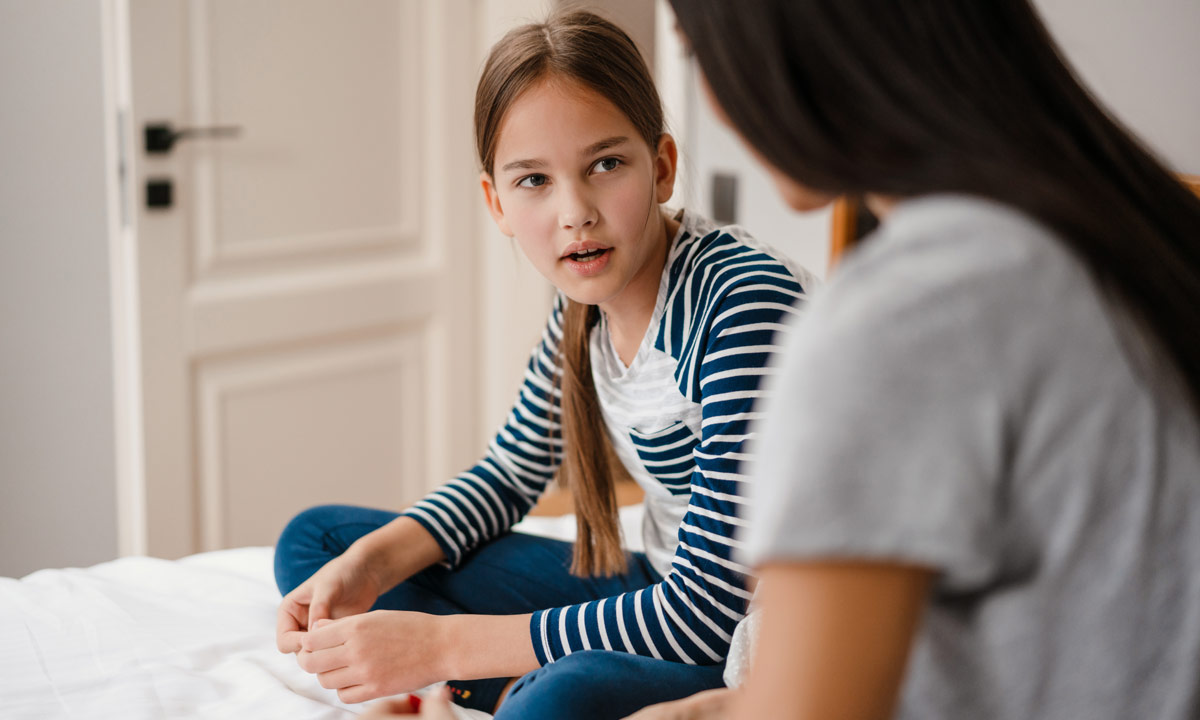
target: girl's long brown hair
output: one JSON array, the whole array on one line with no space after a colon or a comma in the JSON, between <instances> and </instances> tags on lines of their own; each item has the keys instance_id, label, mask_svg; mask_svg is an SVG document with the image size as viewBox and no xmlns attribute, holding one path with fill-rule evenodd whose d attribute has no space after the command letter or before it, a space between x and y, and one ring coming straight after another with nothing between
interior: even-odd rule
<instances>
[{"instance_id":1,"label":"girl's long brown hair","mask_svg":"<svg viewBox=\"0 0 1200 720\"><path fill-rule=\"evenodd\" d=\"M545 22L526 25L510 31L491 50L477 88L475 103L475 129L478 155L484 171L492 176L499 130L506 112L521 94L542 80L557 78L576 82L600 94L626 115L653 151L664 130L662 106L649 71L631 38L613 24L592 13L577 10L552 14ZM564 314L559 354L562 415L563 453L560 475L573 492L578 531L571 572L578 575L609 575L624 572L627 566L620 542L614 475L622 470L609 440L593 382L590 357L590 332L599 319L599 307L568 300Z\"/></svg>"}]
</instances>

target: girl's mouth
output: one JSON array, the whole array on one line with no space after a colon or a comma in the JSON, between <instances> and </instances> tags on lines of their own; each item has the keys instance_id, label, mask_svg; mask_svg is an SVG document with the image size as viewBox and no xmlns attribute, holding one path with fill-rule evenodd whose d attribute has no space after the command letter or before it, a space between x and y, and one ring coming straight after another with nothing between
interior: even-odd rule
<instances>
[{"instance_id":1,"label":"girl's mouth","mask_svg":"<svg viewBox=\"0 0 1200 720\"><path fill-rule=\"evenodd\" d=\"M564 255L562 259L568 269L579 275L586 276L595 275L602 271L607 264L611 254L611 248L594 248Z\"/></svg>"},{"instance_id":2,"label":"girl's mouth","mask_svg":"<svg viewBox=\"0 0 1200 720\"><path fill-rule=\"evenodd\" d=\"M567 257L577 262L586 262L595 258L608 251L604 248L597 248L570 254Z\"/></svg>"}]
</instances>

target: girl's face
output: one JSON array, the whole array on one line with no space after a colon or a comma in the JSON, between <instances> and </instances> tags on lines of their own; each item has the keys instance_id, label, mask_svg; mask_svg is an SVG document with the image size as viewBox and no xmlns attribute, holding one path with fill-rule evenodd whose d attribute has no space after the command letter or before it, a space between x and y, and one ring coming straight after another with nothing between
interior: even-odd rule
<instances>
[{"instance_id":1,"label":"girl's face","mask_svg":"<svg viewBox=\"0 0 1200 720\"><path fill-rule=\"evenodd\" d=\"M576 302L599 305L610 313L628 304L645 305L647 293L652 307L666 255L666 231L658 206L672 195L676 156L674 141L665 134L656 149L649 147L628 118L611 101L571 80L551 77L530 87L511 105L500 125L492 176L482 173L481 182L489 210L503 234L514 237L527 257L548 280Z\"/></svg>"}]
</instances>

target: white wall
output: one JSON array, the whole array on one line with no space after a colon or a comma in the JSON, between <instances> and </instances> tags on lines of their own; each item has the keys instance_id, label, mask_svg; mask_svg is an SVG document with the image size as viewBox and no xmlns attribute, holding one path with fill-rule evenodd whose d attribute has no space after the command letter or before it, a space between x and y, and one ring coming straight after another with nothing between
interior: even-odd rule
<instances>
[{"instance_id":1,"label":"white wall","mask_svg":"<svg viewBox=\"0 0 1200 720\"><path fill-rule=\"evenodd\" d=\"M753 160L740 140L715 118L701 92L698 71L691 74L688 90L688 102L694 113L685 150L688 162L685 170L689 175L685 186L693 195L686 198L686 205L706 214L712 214L711 194L713 173L731 173L737 177L736 223L745 227L757 238L772 245L818 276L825 277L829 258L829 244L831 229L831 212L828 208L804 214L798 213L786 206L777 193L768 175Z\"/></svg>"},{"instance_id":2,"label":"white wall","mask_svg":"<svg viewBox=\"0 0 1200 720\"><path fill-rule=\"evenodd\" d=\"M1033 0L1068 59L1092 92L1178 172L1200 173L1200 0Z\"/></svg>"},{"instance_id":3,"label":"white wall","mask_svg":"<svg viewBox=\"0 0 1200 720\"><path fill-rule=\"evenodd\" d=\"M0 1L0 169L0 314L0 576L19 576L40 567L91 564L116 556L115 470L105 152L100 3Z\"/></svg>"}]
</instances>

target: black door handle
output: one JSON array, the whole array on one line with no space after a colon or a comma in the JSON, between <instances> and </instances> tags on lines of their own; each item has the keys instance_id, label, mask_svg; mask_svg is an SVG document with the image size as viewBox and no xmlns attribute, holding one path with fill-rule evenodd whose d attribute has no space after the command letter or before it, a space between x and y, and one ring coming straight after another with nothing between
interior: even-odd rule
<instances>
[{"instance_id":1,"label":"black door handle","mask_svg":"<svg viewBox=\"0 0 1200 720\"><path fill-rule=\"evenodd\" d=\"M190 138L204 137L219 138L230 138L238 136L243 128L239 126L220 126L200 128L185 128L176 130L168 123L148 123L144 129L144 136L145 150L148 154L162 154L169 153L177 141Z\"/></svg>"}]
</instances>

